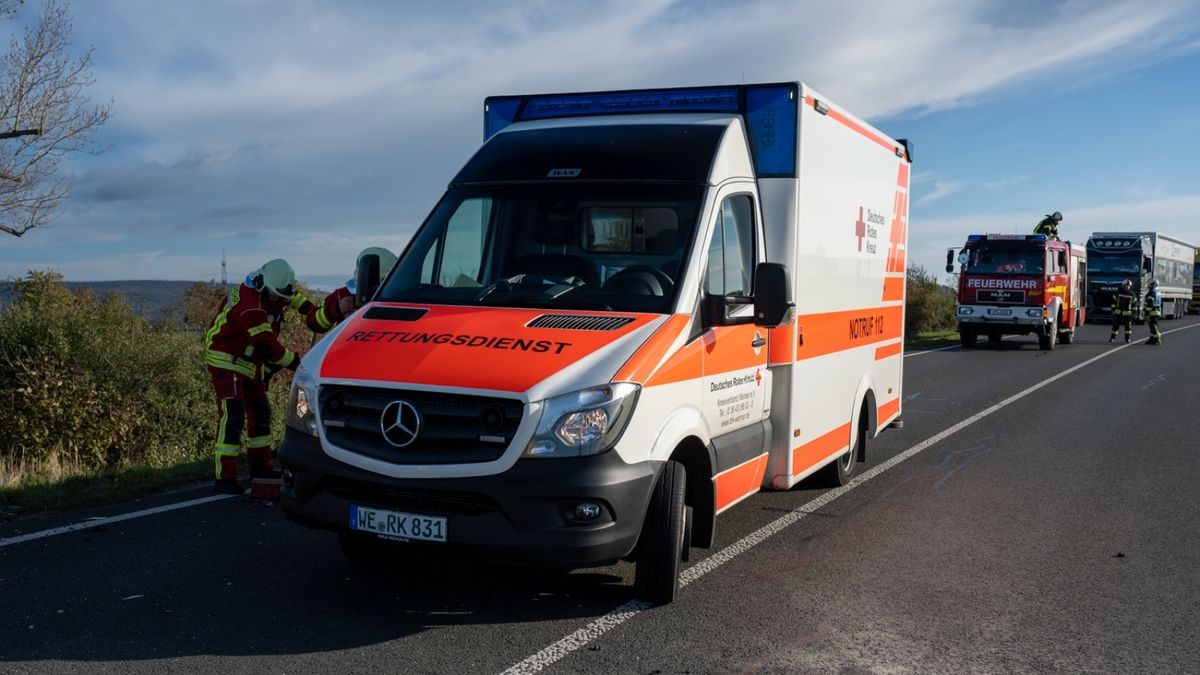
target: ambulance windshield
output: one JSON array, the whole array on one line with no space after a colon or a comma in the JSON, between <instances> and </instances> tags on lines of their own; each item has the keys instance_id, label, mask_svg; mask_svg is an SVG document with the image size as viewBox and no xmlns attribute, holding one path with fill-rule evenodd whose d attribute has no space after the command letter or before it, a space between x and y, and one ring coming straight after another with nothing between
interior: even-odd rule
<instances>
[{"instance_id":1,"label":"ambulance windshield","mask_svg":"<svg viewBox=\"0 0 1200 675\"><path fill-rule=\"evenodd\" d=\"M426 222L375 299L382 301L667 313L672 312L680 278L694 234L704 186L665 183L575 183L488 185L450 189Z\"/></svg>"}]
</instances>

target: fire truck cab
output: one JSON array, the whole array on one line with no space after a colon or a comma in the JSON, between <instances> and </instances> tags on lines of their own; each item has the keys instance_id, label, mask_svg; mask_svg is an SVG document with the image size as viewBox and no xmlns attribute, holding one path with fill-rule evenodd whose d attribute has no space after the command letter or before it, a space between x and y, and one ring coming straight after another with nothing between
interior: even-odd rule
<instances>
[{"instance_id":1,"label":"fire truck cab","mask_svg":"<svg viewBox=\"0 0 1200 675\"><path fill-rule=\"evenodd\" d=\"M1051 350L1059 343L1072 343L1076 328L1085 322L1086 249L1069 242L1037 235L972 234L958 254L959 274L956 310L961 345L966 348L974 347L978 337L983 334L993 343L998 342L1006 335L1038 335L1040 349ZM946 272L953 272L954 248L947 252Z\"/></svg>"}]
</instances>

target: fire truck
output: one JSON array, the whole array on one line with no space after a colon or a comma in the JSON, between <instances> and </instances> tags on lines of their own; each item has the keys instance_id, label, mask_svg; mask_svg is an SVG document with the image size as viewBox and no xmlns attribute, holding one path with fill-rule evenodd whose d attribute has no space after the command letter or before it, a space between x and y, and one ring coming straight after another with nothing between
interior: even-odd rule
<instances>
[{"instance_id":1,"label":"fire truck","mask_svg":"<svg viewBox=\"0 0 1200 675\"><path fill-rule=\"evenodd\" d=\"M974 234L969 236L957 257L960 267L956 308L960 343L965 348L974 347L979 336L985 334L990 342L997 343L1006 335L1038 335L1040 349L1051 350L1059 343L1071 344L1077 327L1084 323L1086 316L1086 248L1069 242L1038 235ZM947 252L947 272L953 272L954 248Z\"/></svg>"}]
</instances>

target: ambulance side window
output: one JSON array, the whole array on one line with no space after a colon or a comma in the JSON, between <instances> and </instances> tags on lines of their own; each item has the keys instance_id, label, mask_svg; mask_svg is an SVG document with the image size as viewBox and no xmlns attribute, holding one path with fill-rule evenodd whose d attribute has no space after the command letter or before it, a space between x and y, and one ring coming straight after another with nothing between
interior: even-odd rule
<instances>
[{"instance_id":1,"label":"ambulance side window","mask_svg":"<svg viewBox=\"0 0 1200 675\"><path fill-rule=\"evenodd\" d=\"M754 264L756 259L753 203L749 195L735 195L725 199L718 213L713 235L709 245L706 290L711 295L749 295L752 290L752 279Z\"/></svg>"}]
</instances>

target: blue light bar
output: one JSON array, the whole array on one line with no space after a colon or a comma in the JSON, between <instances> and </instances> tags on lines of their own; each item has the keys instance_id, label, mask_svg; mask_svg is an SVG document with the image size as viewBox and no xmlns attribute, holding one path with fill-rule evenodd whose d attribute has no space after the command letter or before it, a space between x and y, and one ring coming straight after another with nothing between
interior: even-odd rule
<instances>
[{"instance_id":1,"label":"blue light bar","mask_svg":"<svg viewBox=\"0 0 1200 675\"><path fill-rule=\"evenodd\" d=\"M968 235L967 241L971 242L972 241L980 241L984 239L984 236L980 235Z\"/></svg>"},{"instance_id":2,"label":"blue light bar","mask_svg":"<svg viewBox=\"0 0 1200 675\"><path fill-rule=\"evenodd\" d=\"M522 97L492 97L486 99L484 108L485 114L485 140L514 122L522 102Z\"/></svg>"},{"instance_id":3,"label":"blue light bar","mask_svg":"<svg viewBox=\"0 0 1200 675\"><path fill-rule=\"evenodd\" d=\"M799 89L795 83L692 88L498 97L489 97L485 102L485 140L518 121L623 114L662 113L692 113L701 112L739 114L745 121L750 140L757 173L761 177L791 177L796 175L796 163Z\"/></svg>"},{"instance_id":4,"label":"blue light bar","mask_svg":"<svg viewBox=\"0 0 1200 675\"><path fill-rule=\"evenodd\" d=\"M795 85L747 86L745 116L753 147L757 176L762 177L795 175L796 167L797 143L796 139L798 107L796 103L798 93Z\"/></svg>"},{"instance_id":5,"label":"blue light bar","mask_svg":"<svg viewBox=\"0 0 1200 675\"><path fill-rule=\"evenodd\" d=\"M551 95L534 96L529 98L525 107L520 113L520 120L550 119L548 118L655 112L723 112L736 113L740 111L738 92L736 88L717 88L713 89L696 89Z\"/></svg>"}]
</instances>

